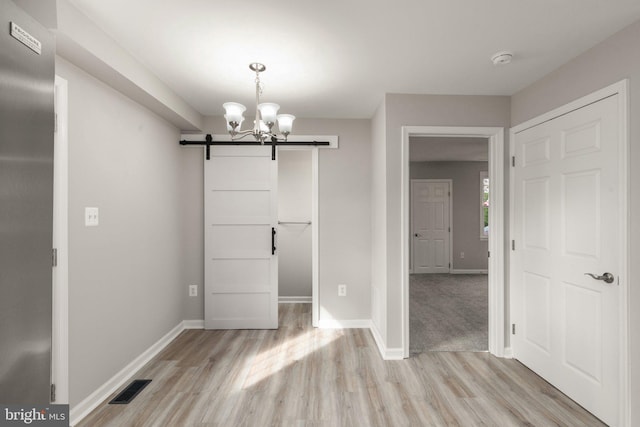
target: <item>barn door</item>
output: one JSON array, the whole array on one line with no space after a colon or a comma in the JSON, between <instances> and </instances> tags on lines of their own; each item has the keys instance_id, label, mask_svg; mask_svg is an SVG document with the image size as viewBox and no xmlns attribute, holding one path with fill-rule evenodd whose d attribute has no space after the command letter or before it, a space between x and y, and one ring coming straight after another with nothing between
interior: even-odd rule
<instances>
[{"instance_id":1,"label":"barn door","mask_svg":"<svg viewBox=\"0 0 640 427\"><path fill-rule=\"evenodd\" d=\"M211 159L204 162L205 272L205 329L278 329L278 271L276 226L277 222L277 160L272 160L270 146L213 146L211 150Z\"/></svg>"}]
</instances>

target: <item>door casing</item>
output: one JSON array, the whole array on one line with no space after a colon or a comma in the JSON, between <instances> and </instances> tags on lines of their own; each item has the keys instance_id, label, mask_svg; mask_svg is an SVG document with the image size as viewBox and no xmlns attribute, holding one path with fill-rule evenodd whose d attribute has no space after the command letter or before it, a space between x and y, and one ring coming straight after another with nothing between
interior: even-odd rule
<instances>
[{"instance_id":1,"label":"door casing","mask_svg":"<svg viewBox=\"0 0 640 427\"><path fill-rule=\"evenodd\" d=\"M57 265L52 270L53 295L52 320L52 383L56 388L56 404L68 404L69 392L69 367L68 363L69 353L68 345L69 339L68 323L69 319L68 284L68 138L68 82L59 76L55 76L55 102L56 124L54 140L54 183L53 246L57 251Z\"/></svg>"},{"instance_id":2,"label":"door casing","mask_svg":"<svg viewBox=\"0 0 640 427\"><path fill-rule=\"evenodd\" d=\"M409 275L410 215L409 195L410 191L409 162L409 138L413 136L428 137L472 137L487 138L489 143L489 178L491 182L490 205L491 205L489 221L491 225L489 233L489 273L488 277L489 299L489 353L499 357L509 356L509 352L505 348L505 305L504 279L505 275L504 234L504 145L504 127L475 127L403 126L401 130L402 134L401 161L401 216L402 220L400 230L402 271L401 276L401 292L402 308L401 313L403 358L409 358Z\"/></svg>"}]
</instances>

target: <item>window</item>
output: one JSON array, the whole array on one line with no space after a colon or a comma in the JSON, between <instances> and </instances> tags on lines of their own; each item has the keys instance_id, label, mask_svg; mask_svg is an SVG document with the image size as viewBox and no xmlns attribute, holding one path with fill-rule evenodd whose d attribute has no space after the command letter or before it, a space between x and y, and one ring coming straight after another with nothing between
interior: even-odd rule
<instances>
[{"instance_id":1,"label":"window","mask_svg":"<svg viewBox=\"0 0 640 427\"><path fill-rule=\"evenodd\" d=\"M480 239L488 239L489 227L489 195L490 189L488 173L487 171L481 171L480 174Z\"/></svg>"}]
</instances>

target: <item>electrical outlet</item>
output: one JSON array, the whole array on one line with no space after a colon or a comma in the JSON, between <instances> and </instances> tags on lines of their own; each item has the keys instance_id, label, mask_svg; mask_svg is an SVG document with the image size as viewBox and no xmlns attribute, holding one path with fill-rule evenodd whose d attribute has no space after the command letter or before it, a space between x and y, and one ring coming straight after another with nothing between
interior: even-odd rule
<instances>
[{"instance_id":1,"label":"electrical outlet","mask_svg":"<svg viewBox=\"0 0 640 427\"><path fill-rule=\"evenodd\" d=\"M465 256L464 252L461 252L460 254L460 258L463 259L465 258Z\"/></svg>"},{"instance_id":2,"label":"electrical outlet","mask_svg":"<svg viewBox=\"0 0 640 427\"><path fill-rule=\"evenodd\" d=\"M197 289L198 289L197 285L189 285L189 296L193 297L197 296Z\"/></svg>"},{"instance_id":3,"label":"electrical outlet","mask_svg":"<svg viewBox=\"0 0 640 427\"><path fill-rule=\"evenodd\" d=\"M338 287L338 296L346 296L347 294L347 285L345 284L339 284Z\"/></svg>"}]
</instances>

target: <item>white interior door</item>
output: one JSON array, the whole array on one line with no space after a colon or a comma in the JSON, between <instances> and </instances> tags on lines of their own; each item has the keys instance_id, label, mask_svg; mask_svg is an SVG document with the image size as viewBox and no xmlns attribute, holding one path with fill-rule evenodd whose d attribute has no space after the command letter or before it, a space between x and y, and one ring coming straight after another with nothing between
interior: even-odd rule
<instances>
[{"instance_id":1,"label":"white interior door","mask_svg":"<svg viewBox=\"0 0 640 427\"><path fill-rule=\"evenodd\" d=\"M278 325L278 262L275 249L277 238L274 233L277 223L277 160L271 160L271 146L211 146L211 159L205 161L204 172L205 244L205 329L276 329Z\"/></svg>"},{"instance_id":2,"label":"white interior door","mask_svg":"<svg viewBox=\"0 0 640 427\"><path fill-rule=\"evenodd\" d=\"M616 426L619 400L619 258L619 189L618 156L621 144L618 126L618 99L615 95L518 133L515 138L514 197L514 273L512 277L515 306L512 311L516 329L512 344L515 357L608 424ZM616 279L611 283L589 277L585 273L602 276L607 271Z\"/></svg>"},{"instance_id":3,"label":"white interior door","mask_svg":"<svg viewBox=\"0 0 640 427\"><path fill-rule=\"evenodd\" d=\"M449 181L421 180L411 180L412 243L413 267L413 273L448 273L450 269L450 198L451 190Z\"/></svg>"}]
</instances>

